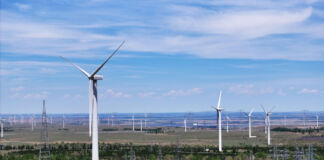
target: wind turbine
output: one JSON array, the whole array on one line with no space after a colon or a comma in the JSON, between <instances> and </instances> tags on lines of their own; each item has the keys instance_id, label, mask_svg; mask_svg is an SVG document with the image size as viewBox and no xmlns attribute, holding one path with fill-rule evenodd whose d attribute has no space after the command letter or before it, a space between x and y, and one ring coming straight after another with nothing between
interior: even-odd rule
<instances>
[{"instance_id":1,"label":"wind turbine","mask_svg":"<svg viewBox=\"0 0 324 160\"><path fill-rule=\"evenodd\" d=\"M135 122L134 117L134 113L132 116L132 129L134 133L135 129L135 127L134 124L135 126L134 122L135 124L134 120Z\"/></svg>"},{"instance_id":2,"label":"wind turbine","mask_svg":"<svg viewBox=\"0 0 324 160\"><path fill-rule=\"evenodd\" d=\"M32 115L31 119L32 131L34 131L34 115Z\"/></svg>"},{"instance_id":3,"label":"wind turbine","mask_svg":"<svg viewBox=\"0 0 324 160\"><path fill-rule=\"evenodd\" d=\"M105 60L103 64L99 67L91 74L90 74L76 64L72 63L66 59L62 57L60 57L70 63L84 74L89 80L89 136L93 135L92 136L92 160L97 160L99 159L98 146L98 123L97 104L98 99L97 96L97 81L103 79L103 75L96 75L100 70L112 57L120 48L124 43L126 41L123 41L115 51Z\"/></svg>"},{"instance_id":4,"label":"wind turbine","mask_svg":"<svg viewBox=\"0 0 324 160\"><path fill-rule=\"evenodd\" d=\"M303 115L304 119L304 126L306 129L306 111L304 109L304 117Z\"/></svg>"},{"instance_id":5,"label":"wind turbine","mask_svg":"<svg viewBox=\"0 0 324 160\"><path fill-rule=\"evenodd\" d=\"M248 112L250 113L248 114L244 112L242 113L244 113L248 116L249 130L249 138L256 138L256 136L252 136L252 131L251 130L252 126L251 128L252 124L252 114L254 110L254 108L250 110L252 111Z\"/></svg>"},{"instance_id":6,"label":"wind turbine","mask_svg":"<svg viewBox=\"0 0 324 160\"><path fill-rule=\"evenodd\" d=\"M266 115L266 119L267 125L266 123L267 129L267 133L268 141L268 145L271 145L270 128L271 128L270 121L270 115L272 111L275 107L274 106L271 110L267 110L267 112L261 104L261 106Z\"/></svg>"},{"instance_id":7,"label":"wind turbine","mask_svg":"<svg viewBox=\"0 0 324 160\"><path fill-rule=\"evenodd\" d=\"M227 134L229 131L229 127L228 123L230 119L229 116L226 116L226 120L227 124L226 128Z\"/></svg>"},{"instance_id":8,"label":"wind turbine","mask_svg":"<svg viewBox=\"0 0 324 160\"><path fill-rule=\"evenodd\" d=\"M65 117L63 113L62 122L62 127L64 131L65 128Z\"/></svg>"},{"instance_id":9,"label":"wind turbine","mask_svg":"<svg viewBox=\"0 0 324 160\"><path fill-rule=\"evenodd\" d=\"M147 127L147 114L145 113L144 128L146 129Z\"/></svg>"},{"instance_id":10,"label":"wind turbine","mask_svg":"<svg viewBox=\"0 0 324 160\"><path fill-rule=\"evenodd\" d=\"M319 128L319 123L318 122L319 116L316 112L316 128Z\"/></svg>"},{"instance_id":11,"label":"wind turbine","mask_svg":"<svg viewBox=\"0 0 324 160\"><path fill-rule=\"evenodd\" d=\"M109 129L109 116L108 114L107 121L107 126Z\"/></svg>"},{"instance_id":12,"label":"wind turbine","mask_svg":"<svg viewBox=\"0 0 324 160\"><path fill-rule=\"evenodd\" d=\"M187 125L186 116L184 119L184 130L186 134L187 131Z\"/></svg>"},{"instance_id":13,"label":"wind turbine","mask_svg":"<svg viewBox=\"0 0 324 160\"><path fill-rule=\"evenodd\" d=\"M0 118L0 124L1 122L0 126L1 124L1 129L0 138L3 138L4 136L3 124L3 120Z\"/></svg>"},{"instance_id":14,"label":"wind turbine","mask_svg":"<svg viewBox=\"0 0 324 160\"><path fill-rule=\"evenodd\" d=\"M223 109L224 108L220 108L221 101L222 91L220 91L218 102L217 108L213 106L211 107L214 108L217 112L217 119L218 127L219 137L218 135L219 139L219 151L222 152L222 133L221 128L222 130L221 126L222 122L221 124L221 112Z\"/></svg>"},{"instance_id":15,"label":"wind turbine","mask_svg":"<svg viewBox=\"0 0 324 160\"><path fill-rule=\"evenodd\" d=\"M111 120L111 126L114 127L114 115L112 113Z\"/></svg>"}]
</instances>

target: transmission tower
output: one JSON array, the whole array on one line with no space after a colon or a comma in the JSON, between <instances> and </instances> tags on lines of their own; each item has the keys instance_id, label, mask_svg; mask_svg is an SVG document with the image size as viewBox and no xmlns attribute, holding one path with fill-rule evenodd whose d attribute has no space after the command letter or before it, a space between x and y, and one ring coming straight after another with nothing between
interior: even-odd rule
<instances>
[{"instance_id":1,"label":"transmission tower","mask_svg":"<svg viewBox=\"0 0 324 160\"><path fill-rule=\"evenodd\" d=\"M176 152L177 156L177 160L181 160L182 159L181 156L181 144L178 136L177 141L177 147Z\"/></svg>"},{"instance_id":2,"label":"transmission tower","mask_svg":"<svg viewBox=\"0 0 324 160\"><path fill-rule=\"evenodd\" d=\"M304 160L305 156L304 155L304 150L302 147L302 151L300 151L298 145L296 145L295 155L294 159L295 157L295 160Z\"/></svg>"},{"instance_id":3,"label":"transmission tower","mask_svg":"<svg viewBox=\"0 0 324 160\"><path fill-rule=\"evenodd\" d=\"M308 149L308 153L307 160L314 160L313 151L314 150L312 145L310 144L309 143Z\"/></svg>"},{"instance_id":4,"label":"transmission tower","mask_svg":"<svg viewBox=\"0 0 324 160\"><path fill-rule=\"evenodd\" d=\"M163 155L161 146L159 146L158 154L158 158L159 160L163 160Z\"/></svg>"},{"instance_id":5,"label":"transmission tower","mask_svg":"<svg viewBox=\"0 0 324 160\"><path fill-rule=\"evenodd\" d=\"M131 146L130 153L130 160L136 160L135 150L134 152L133 147L134 146Z\"/></svg>"},{"instance_id":6,"label":"transmission tower","mask_svg":"<svg viewBox=\"0 0 324 160\"><path fill-rule=\"evenodd\" d=\"M41 132L40 143L41 143L39 155L39 160L49 160L50 158L50 150L48 140L49 142L48 135L47 124L46 111L45 104L45 100L43 100L43 106L42 121Z\"/></svg>"}]
</instances>

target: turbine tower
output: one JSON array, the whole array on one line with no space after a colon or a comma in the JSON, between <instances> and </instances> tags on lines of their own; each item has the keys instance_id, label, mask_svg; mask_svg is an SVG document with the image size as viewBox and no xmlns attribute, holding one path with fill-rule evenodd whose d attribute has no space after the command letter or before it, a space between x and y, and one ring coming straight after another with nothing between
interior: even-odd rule
<instances>
[{"instance_id":1,"label":"turbine tower","mask_svg":"<svg viewBox=\"0 0 324 160\"><path fill-rule=\"evenodd\" d=\"M222 122L221 124L221 112L223 109L224 108L220 108L221 101L222 91L220 91L218 102L217 108L212 106L212 108L214 108L217 112L217 119L218 127L219 137L218 135L219 139L219 151L222 152L222 133L221 128L222 130L221 126Z\"/></svg>"},{"instance_id":2,"label":"turbine tower","mask_svg":"<svg viewBox=\"0 0 324 160\"><path fill-rule=\"evenodd\" d=\"M2 139L4 136L3 126L3 122L1 118L0 121L1 125L1 129L0 138Z\"/></svg>"},{"instance_id":3,"label":"turbine tower","mask_svg":"<svg viewBox=\"0 0 324 160\"><path fill-rule=\"evenodd\" d=\"M184 128L185 134L187 131L187 122L185 117L184 119Z\"/></svg>"},{"instance_id":4,"label":"turbine tower","mask_svg":"<svg viewBox=\"0 0 324 160\"><path fill-rule=\"evenodd\" d=\"M147 114L145 113L144 128L146 129L147 127Z\"/></svg>"},{"instance_id":5,"label":"turbine tower","mask_svg":"<svg viewBox=\"0 0 324 160\"><path fill-rule=\"evenodd\" d=\"M114 115L112 113L111 120L111 126L114 127Z\"/></svg>"},{"instance_id":6,"label":"turbine tower","mask_svg":"<svg viewBox=\"0 0 324 160\"><path fill-rule=\"evenodd\" d=\"M267 134L267 117L265 117L264 125L265 127L265 134Z\"/></svg>"},{"instance_id":7,"label":"turbine tower","mask_svg":"<svg viewBox=\"0 0 324 160\"><path fill-rule=\"evenodd\" d=\"M134 113L132 116L132 130L134 133L135 130L135 128L134 123L135 123L134 120L135 122L134 117Z\"/></svg>"},{"instance_id":8,"label":"turbine tower","mask_svg":"<svg viewBox=\"0 0 324 160\"><path fill-rule=\"evenodd\" d=\"M320 115L316 114L316 128L319 128L319 123L318 122L319 116Z\"/></svg>"},{"instance_id":9,"label":"turbine tower","mask_svg":"<svg viewBox=\"0 0 324 160\"><path fill-rule=\"evenodd\" d=\"M252 130L251 132L252 128L251 130L252 126L252 114L254 110L254 108L250 110L252 111L248 112L250 113L248 114L244 112L248 117L249 129L249 138L256 138L256 136L252 136Z\"/></svg>"},{"instance_id":10,"label":"turbine tower","mask_svg":"<svg viewBox=\"0 0 324 160\"><path fill-rule=\"evenodd\" d=\"M304 122L304 126L306 129L306 111L304 109L304 113L303 117L304 119L303 118Z\"/></svg>"},{"instance_id":11,"label":"turbine tower","mask_svg":"<svg viewBox=\"0 0 324 160\"><path fill-rule=\"evenodd\" d=\"M109 116L108 114L107 121L107 126L109 129Z\"/></svg>"},{"instance_id":12,"label":"turbine tower","mask_svg":"<svg viewBox=\"0 0 324 160\"><path fill-rule=\"evenodd\" d=\"M66 59L62 57L65 60L70 63L84 74L89 80L89 136L92 136L92 160L97 160L99 159L98 146L98 123L97 104L98 100L97 95L97 81L103 79L103 75L96 75L100 70L112 57L120 48L124 43L126 41L123 41L119 46L104 62L104 63L91 74L90 74L76 64L72 63Z\"/></svg>"},{"instance_id":13,"label":"turbine tower","mask_svg":"<svg viewBox=\"0 0 324 160\"><path fill-rule=\"evenodd\" d=\"M261 104L261 106L266 115L266 119L267 125L266 123L267 129L267 133L268 141L268 145L271 145L271 141L270 130L271 127L270 122L270 115L272 111L275 107L274 106L271 110L267 110L267 112Z\"/></svg>"},{"instance_id":14,"label":"turbine tower","mask_svg":"<svg viewBox=\"0 0 324 160\"><path fill-rule=\"evenodd\" d=\"M32 131L34 131L34 115L32 115L31 119Z\"/></svg>"},{"instance_id":15,"label":"turbine tower","mask_svg":"<svg viewBox=\"0 0 324 160\"><path fill-rule=\"evenodd\" d=\"M227 124L226 128L227 134L229 131L229 127L228 123L230 119L227 115L226 117L226 120Z\"/></svg>"},{"instance_id":16,"label":"turbine tower","mask_svg":"<svg viewBox=\"0 0 324 160\"><path fill-rule=\"evenodd\" d=\"M62 127L64 131L65 128L65 117L63 113L62 120Z\"/></svg>"}]
</instances>

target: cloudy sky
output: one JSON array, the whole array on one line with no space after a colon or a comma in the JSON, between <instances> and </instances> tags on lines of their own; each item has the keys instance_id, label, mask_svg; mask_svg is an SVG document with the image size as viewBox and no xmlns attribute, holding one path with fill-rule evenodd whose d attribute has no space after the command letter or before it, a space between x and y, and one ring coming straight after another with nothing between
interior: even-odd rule
<instances>
[{"instance_id":1,"label":"cloudy sky","mask_svg":"<svg viewBox=\"0 0 324 160\"><path fill-rule=\"evenodd\" d=\"M324 111L324 1L309 0L263 1L258 0L170 1L166 0L148 1L135 1L87 0L83 1L67 0L29 0L25 1L1 0L0 38L1 113L37 113L41 111L42 99L46 99L48 113L88 113L88 80L83 74L58 57L63 55L89 72L93 72L124 39L126 43L100 72L104 76L104 80L99 82L99 112L169 112L208 111L217 101L219 91L223 89L223 99L222 104L226 110L235 111L242 109L248 110L253 107L260 111L260 103L268 107L277 106L275 111L297 111L305 109L312 111Z\"/></svg>"}]
</instances>

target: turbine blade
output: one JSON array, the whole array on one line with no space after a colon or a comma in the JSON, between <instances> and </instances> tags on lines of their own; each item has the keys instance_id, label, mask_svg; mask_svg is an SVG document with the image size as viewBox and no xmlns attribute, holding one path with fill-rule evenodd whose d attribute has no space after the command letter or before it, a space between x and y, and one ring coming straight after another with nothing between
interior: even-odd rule
<instances>
[{"instance_id":1,"label":"turbine blade","mask_svg":"<svg viewBox=\"0 0 324 160\"><path fill-rule=\"evenodd\" d=\"M217 108L219 109L220 107L222 94L222 91L220 91L218 102Z\"/></svg>"},{"instance_id":2,"label":"turbine blade","mask_svg":"<svg viewBox=\"0 0 324 160\"><path fill-rule=\"evenodd\" d=\"M91 74L91 77L95 77L94 76L98 71L99 73L99 71L112 57L120 48L125 42L124 40L119 46L108 58L98 69Z\"/></svg>"},{"instance_id":3,"label":"turbine blade","mask_svg":"<svg viewBox=\"0 0 324 160\"><path fill-rule=\"evenodd\" d=\"M254 110L254 108L252 108L249 114L249 116L251 116Z\"/></svg>"},{"instance_id":4,"label":"turbine blade","mask_svg":"<svg viewBox=\"0 0 324 160\"><path fill-rule=\"evenodd\" d=\"M89 73L88 73L83 69L77 65L73 63L67 59L61 56L58 56L69 63L78 69L85 75L89 78L90 77Z\"/></svg>"},{"instance_id":5,"label":"turbine blade","mask_svg":"<svg viewBox=\"0 0 324 160\"><path fill-rule=\"evenodd\" d=\"M217 110L217 108L213 106L210 107L214 109Z\"/></svg>"},{"instance_id":6,"label":"turbine blade","mask_svg":"<svg viewBox=\"0 0 324 160\"><path fill-rule=\"evenodd\" d=\"M266 113L266 111L264 107L262 106L264 105L260 105L264 112Z\"/></svg>"},{"instance_id":7,"label":"turbine blade","mask_svg":"<svg viewBox=\"0 0 324 160\"><path fill-rule=\"evenodd\" d=\"M276 107L275 105L274 108L273 106L269 112L272 112Z\"/></svg>"}]
</instances>

